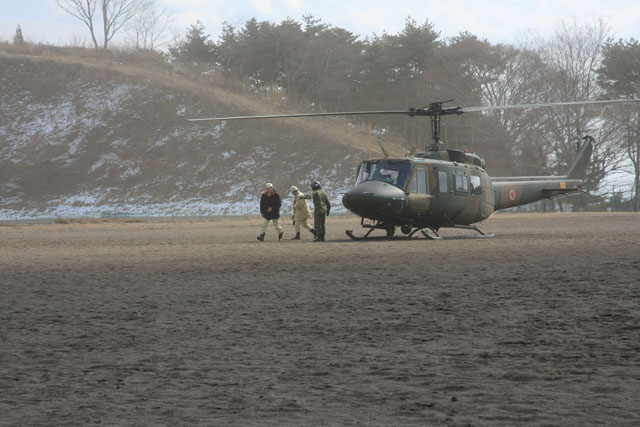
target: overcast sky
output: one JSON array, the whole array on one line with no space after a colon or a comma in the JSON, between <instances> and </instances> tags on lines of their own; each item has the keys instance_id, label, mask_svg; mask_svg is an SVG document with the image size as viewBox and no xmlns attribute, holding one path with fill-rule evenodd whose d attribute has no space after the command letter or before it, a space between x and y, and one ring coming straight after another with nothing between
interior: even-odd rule
<instances>
[{"instance_id":1,"label":"overcast sky","mask_svg":"<svg viewBox=\"0 0 640 427\"><path fill-rule=\"evenodd\" d=\"M414 0L410 1L356 0L248 0L155 0L158 5L167 9L175 19L174 25L179 35L183 35L189 26L200 20L215 41L224 21L240 27L250 17L277 23L289 17L301 21L303 15L309 13L329 24L343 28L363 37L386 32L394 34L401 30L408 15L421 24L428 19L443 37L453 36L463 31L468 31L477 36L495 43L518 43L530 30L546 37L563 21L582 24L593 23L596 18L603 18L608 22L615 37L640 39L640 0L511 0ZM60 9L54 0L0 0L0 39L11 41L19 24L27 41L65 45L90 44L87 29L77 20Z\"/></svg>"}]
</instances>

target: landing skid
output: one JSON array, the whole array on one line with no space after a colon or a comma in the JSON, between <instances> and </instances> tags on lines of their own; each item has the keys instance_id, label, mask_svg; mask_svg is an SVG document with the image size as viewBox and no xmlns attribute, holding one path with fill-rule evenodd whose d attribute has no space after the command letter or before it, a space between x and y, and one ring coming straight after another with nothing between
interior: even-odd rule
<instances>
[{"instance_id":1,"label":"landing skid","mask_svg":"<svg viewBox=\"0 0 640 427\"><path fill-rule=\"evenodd\" d=\"M391 240L406 239L410 239L412 236L396 236L390 235L380 236L376 236L368 237L374 229L370 229L364 236L357 236L353 234L353 230L345 230L345 232L352 240L356 241L371 240L369 241L378 240Z\"/></svg>"},{"instance_id":2,"label":"landing skid","mask_svg":"<svg viewBox=\"0 0 640 427\"><path fill-rule=\"evenodd\" d=\"M491 238L495 237L495 234L486 234L481 230L477 227L472 225L450 225L449 228L453 228L466 229L470 230L475 231L480 234L474 235L445 236L441 236L438 231L431 227L424 227L429 229L432 234L430 234L424 229L420 230L423 235L428 239L433 240L441 240L445 239L449 240L460 239L472 239L487 238Z\"/></svg>"},{"instance_id":3,"label":"landing skid","mask_svg":"<svg viewBox=\"0 0 640 427\"><path fill-rule=\"evenodd\" d=\"M353 234L353 230L345 230L345 232L351 239L356 241L360 240L364 240L368 238L368 237L374 229L372 227L364 236L360 237L356 236Z\"/></svg>"},{"instance_id":4,"label":"landing skid","mask_svg":"<svg viewBox=\"0 0 640 427\"><path fill-rule=\"evenodd\" d=\"M364 218L361 218L361 227L369 229L364 236L360 237L353 234L353 230L345 230L345 232L351 239L356 241L365 240L384 240L394 237L396 225L388 225L380 221L367 221L366 223ZM375 229L385 230L387 236L382 236L368 237Z\"/></svg>"},{"instance_id":5,"label":"landing skid","mask_svg":"<svg viewBox=\"0 0 640 427\"><path fill-rule=\"evenodd\" d=\"M470 225L448 225L445 227L471 230L479 233L475 235L443 236L438 233L438 229L430 226L420 227L416 228L406 236L394 236L394 228L386 227L381 223L377 223L374 225L366 225L361 221L363 228L369 228L369 229L364 236L360 237L353 234L353 230L344 230L348 237L355 241L370 240L411 239L417 232L421 232L424 237L430 240L457 239L491 238L496 236L493 234L486 234L476 226ZM369 237L370 235L375 229L381 229L386 230L387 234L386 236L381 236Z\"/></svg>"}]
</instances>

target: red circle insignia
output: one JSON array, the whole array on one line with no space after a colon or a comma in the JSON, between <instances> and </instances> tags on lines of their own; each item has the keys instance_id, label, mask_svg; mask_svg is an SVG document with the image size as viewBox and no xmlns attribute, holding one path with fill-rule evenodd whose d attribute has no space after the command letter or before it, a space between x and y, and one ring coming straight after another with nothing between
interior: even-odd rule
<instances>
[{"instance_id":1,"label":"red circle insignia","mask_svg":"<svg viewBox=\"0 0 640 427\"><path fill-rule=\"evenodd\" d=\"M509 194L510 201L511 200L515 200L516 196L516 194L515 190L512 189Z\"/></svg>"}]
</instances>

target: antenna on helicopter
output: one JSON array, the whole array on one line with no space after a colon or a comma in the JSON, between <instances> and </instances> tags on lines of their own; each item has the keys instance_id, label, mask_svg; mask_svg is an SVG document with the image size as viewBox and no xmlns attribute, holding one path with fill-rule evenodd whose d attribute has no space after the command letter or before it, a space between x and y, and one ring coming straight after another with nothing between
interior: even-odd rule
<instances>
[{"instance_id":1,"label":"antenna on helicopter","mask_svg":"<svg viewBox=\"0 0 640 427\"><path fill-rule=\"evenodd\" d=\"M391 157L390 153L386 150L381 141L377 140L379 141L377 141L383 153L385 159Z\"/></svg>"}]
</instances>

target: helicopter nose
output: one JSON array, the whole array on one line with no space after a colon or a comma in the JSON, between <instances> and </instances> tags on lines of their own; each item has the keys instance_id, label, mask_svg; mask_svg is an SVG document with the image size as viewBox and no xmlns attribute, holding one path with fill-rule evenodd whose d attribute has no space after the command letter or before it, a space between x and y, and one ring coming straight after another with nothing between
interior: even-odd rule
<instances>
[{"instance_id":1,"label":"helicopter nose","mask_svg":"<svg viewBox=\"0 0 640 427\"><path fill-rule=\"evenodd\" d=\"M404 191L393 185L379 181L366 181L353 188L343 195L342 204L352 212L362 217L371 218L378 218L399 213L405 207L407 198Z\"/></svg>"}]
</instances>

